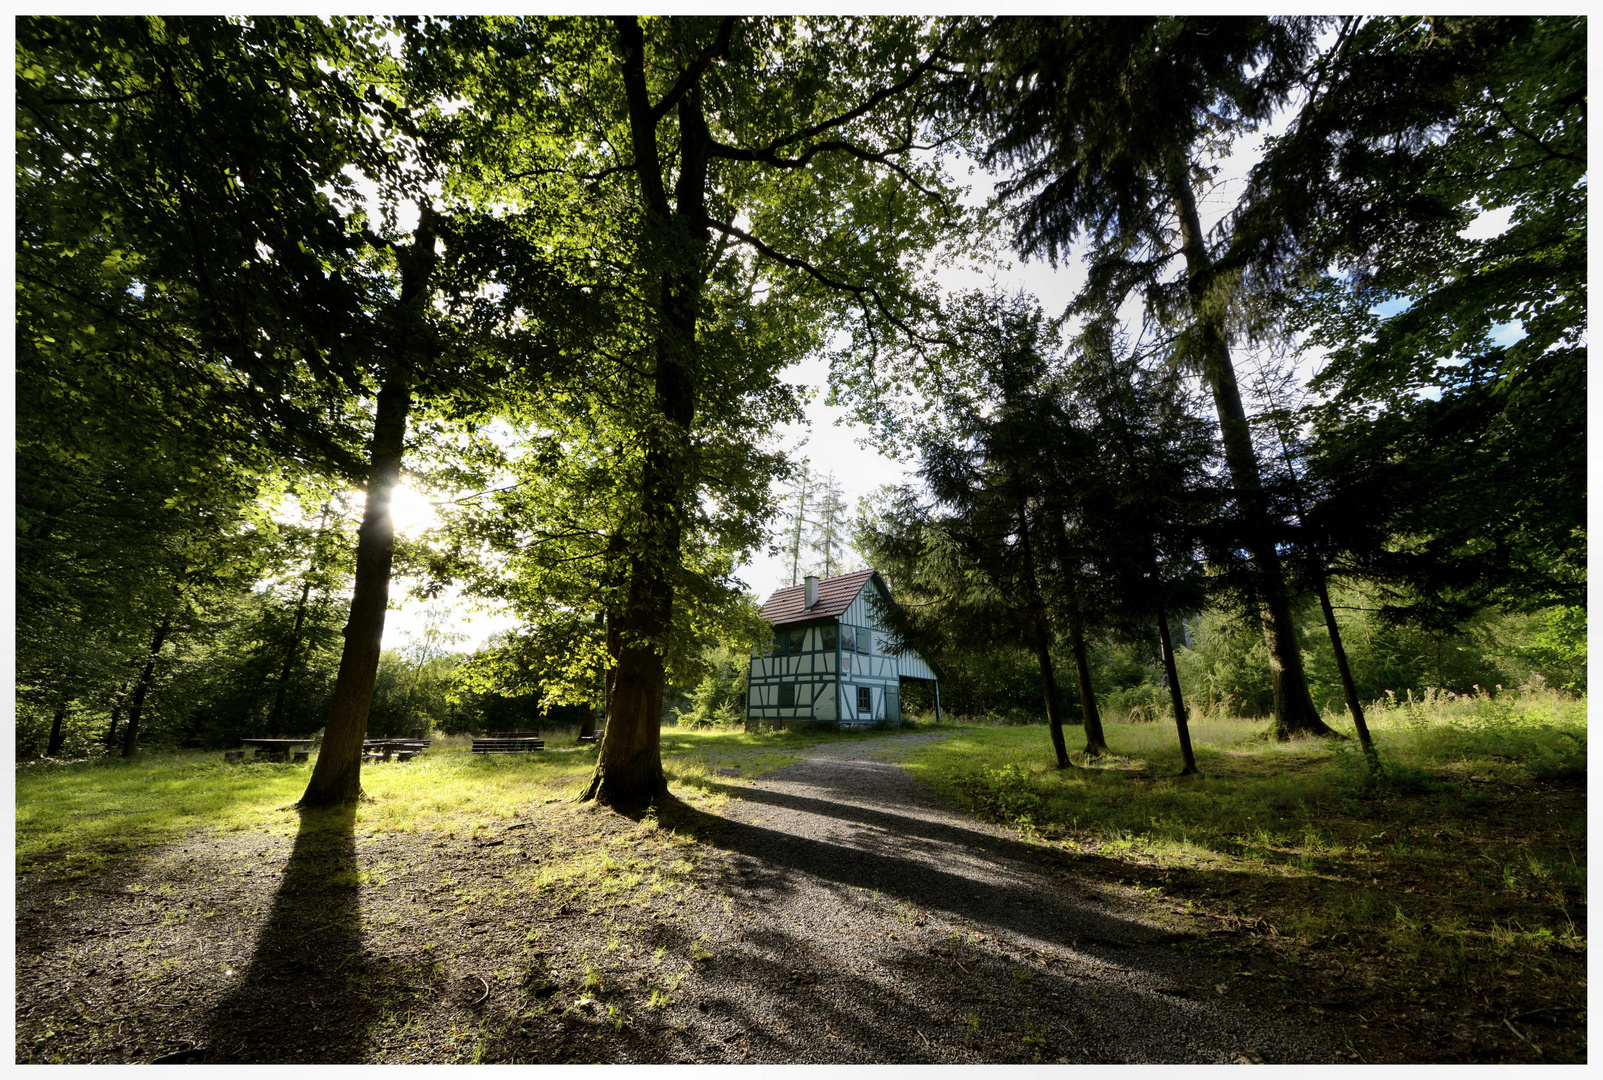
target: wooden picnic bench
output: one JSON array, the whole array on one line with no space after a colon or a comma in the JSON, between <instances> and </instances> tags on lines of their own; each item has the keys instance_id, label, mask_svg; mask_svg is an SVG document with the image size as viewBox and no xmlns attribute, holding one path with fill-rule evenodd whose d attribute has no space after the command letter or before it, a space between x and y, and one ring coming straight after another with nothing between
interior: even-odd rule
<instances>
[{"instance_id":1,"label":"wooden picnic bench","mask_svg":"<svg viewBox=\"0 0 1603 1080\"><path fill-rule=\"evenodd\" d=\"M294 739L270 738L242 738L240 742L255 749L255 757L260 760L288 761L293 752L293 760L297 763L306 762L309 758L309 749L314 743L314 738ZM225 760L231 762L241 761L244 751L230 751L225 753Z\"/></svg>"},{"instance_id":2,"label":"wooden picnic bench","mask_svg":"<svg viewBox=\"0 0 1603 1080\"><path fill-rule=\"evenodd\" d=\"M377 739L363 740L363 760L391 760L392 754L397 761L404 762L427 749L432 740L426 739L404 739L383 738Z\"/></svg>"},{"instance_id":3,"label":"wooden picnic bench","mask_svg":"<svg viewBox=\"0 0 1603 1080\"><path fill-rule=\"evenodd\" d=\"M544 742L537 730L533 732L492 732L483 737L474 737L471 752L488 754L525 752L543 750Z\"/></svg>"}]
</instances>

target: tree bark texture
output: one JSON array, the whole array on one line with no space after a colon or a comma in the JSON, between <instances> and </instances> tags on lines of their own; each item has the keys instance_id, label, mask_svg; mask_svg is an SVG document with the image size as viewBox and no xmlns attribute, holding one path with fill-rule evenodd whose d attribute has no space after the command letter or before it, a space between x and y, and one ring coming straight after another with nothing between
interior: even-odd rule
<instances>
[{"instance_id":1,"label":"tree bark texture","mask_svg":"<svg viewBox=\"0 0 1603 1080\"><path fill-rule=\"evenodd\" d=\"M389 374L378 395L363 516L358 532L355 576L350 611L344 633L344 644L327 722L310 781L298 805L309 807L354 803L361 795L360 777L361 753L376 679L389 593L394 534L390 503L401 473L401 459L411 396L409 374L403 369Z\"/></svg>"},{"instance_id":2,"label":"tree bark texture","mask_svg":"<svg viewBox=\"0 0 1603 1080\"><path fill-rule=\"evenodd\" d=\"M1204 235L1185 163L1176 156L1170 161L1169 180L1179 219L1181 239L1192 291L1194 319L1202 352L1202 373L1214 399L1227 466L1230 473L1251 564L1269 658L1277 738L1286 739L1299 735L1333 735L1312 702L1279 556L1274 545L1257 462L1223 324L1224 313L1209 309L1218 299L1209 295L1215 274L1204 244Z\"/></svg>"},{"instance_id":3,"label":"tree bark texture","mask_svg":"<svg viewBox=\"0 0 1603 1080\"><path fill-rule=\"evenodd\" d=\"M1015 492L1014 506L1019 538L1025 601L1028 607L1042 683L1049 729L1058 768L1062 769L1070 766L1063 733L1053 661L1050 652L1052 637L1049 617L1041 593L1035 558L1035 551L1026 502L1020 494L1020 478L1014 469L1010 476Z\"/></svg>"},{"instance_id":4,"label":"tree bark texture","mask_svg":"<svg viewBox=\"0 0 1603 1080\"><path fill-rule=\"evenodd\" d=\"M665 268L656 297L661 319L655 350L654 399L656 414L646 426L647 449L642 459L640 525L628 559L628 576L622 608L609 618L609 645L614 667L609 712L592 780L581 798L616 805L635 805L655 799L665 788L660 755L660 731L665 672L662 647L672 625L673 580L680 568L685 500L690 489L688 440L696 409L695 340L709 241L705 202L710 143L698 80L678 99L678 162L673 200L670 204L657 138L658 118L650 102L644 69L644 34L633 16L616 18L635 167L644 206L648 243L655 263Z\"/></svg>"},{"instance_id":5,"label":"tree bark texture","mask_svg":"<svg viewBox=\"0 0 1603 1080\"><path fill-rule=\"evenodd\" d=\"M140 675L136 683L128 709L127 722L123 736L121 757L132 758L136 751L139 724L145 699L150 687L159 653L171 628L172 617L169 613L163 617L156 629Z\"/></svg>"},{"instance_id":6,"label":"tree bark texture","mask_svg":"<svg viewBox=\"0 0 1603 1080\"><path fill-rule=\"evenodd\" d=\"M1197 769L1189 732L1188 718L1175 663L1172 641L1168 626L1166 609L1160 604L1156 612L1163 661L1183 759L1182 775L1196 775Z\"/></svg>"},{"instance_id":7,"label":"tree bark texture","mask_svg":"<svg viewBox=\"0 0 1603 1080\"><path fill-rule=\"evenodd\" d=\"M1087 743L1086 752L1088 756L1098 756L1109 752L1107 745L1097 700L1092 684L1091 669L1084 635L1083 620L1077 608L1078 597L1071 594L1069 604L1077 606L1069 613L1068 623L1071 651L1074 660L1081 703L1082 724Z\"/></svg>"},{"instance_id":8,"label":"tree bark texture","mask_svg":"<svg viewBox=\"0 0 1603 1080\"><path fill-rule=\"evenodd\" d=\"M362 794L360 783L361 754L379 663L393 560L394 532L391 504L395 486L399 483L408 415L411 407L414 357L425 350L427 290L436 262L433 210L425 206L409 250L398 252L402 283L393 316L398 339L389 343L390 353L376 403L363 517L358 533L355 578L343 649L324 735L308 786L298 804L304 808L355 803Z\"/></svg>"}]
</instances>

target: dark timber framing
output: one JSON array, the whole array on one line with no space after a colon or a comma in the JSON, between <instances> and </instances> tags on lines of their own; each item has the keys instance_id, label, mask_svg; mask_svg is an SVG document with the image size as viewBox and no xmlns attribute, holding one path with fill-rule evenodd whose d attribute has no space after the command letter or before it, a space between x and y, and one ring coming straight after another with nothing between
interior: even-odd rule
<instances>
[{"instance_id":1,"label":"dark timber framing","mask_svg":"<svg viewBox=\"0 0 1603 1080\"><path fill-rule=\"evenodd\" d=\"M747 710L747 728L762 727L857 729L901 725L901 682L910 678L936 683L937 674L917 653L890 654L887 633L881 628L871 596L886 604L892 602L882 578L871 569L777 591L762 611L775 626L775 639L768 651L754 651L751 662Z\"/></svg>"}]
</instances>

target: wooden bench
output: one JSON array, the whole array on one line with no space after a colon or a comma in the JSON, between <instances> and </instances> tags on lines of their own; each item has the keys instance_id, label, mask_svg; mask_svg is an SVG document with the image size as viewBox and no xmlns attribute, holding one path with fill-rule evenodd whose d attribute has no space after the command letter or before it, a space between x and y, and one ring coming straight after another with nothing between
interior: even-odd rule
<instances>
[{"instance_id":1,"label":"wooden bench","mask_svg":"<svg viewBox=\"0 0 1603 1080\"><path fill-rule=\"evenodd\" d=\"M538 731L534 732L494 732L482 737L474 737L471 750L475 754L513 753L543 750L544 742Z\"/></svg>"},{"instance_id":2,"label":"wooden bench","mask_svg":"<svg viewBox=\"0 0 1603 1080\"><path fill-rule=\"evenodd\" d=\"M362 757L363 761L381 760L390 761L393 754L398 761L408 761L412 757L426 750L433 740L426 739L405 739L381 738L364 740Z\"/></svg>"}]
</instances>

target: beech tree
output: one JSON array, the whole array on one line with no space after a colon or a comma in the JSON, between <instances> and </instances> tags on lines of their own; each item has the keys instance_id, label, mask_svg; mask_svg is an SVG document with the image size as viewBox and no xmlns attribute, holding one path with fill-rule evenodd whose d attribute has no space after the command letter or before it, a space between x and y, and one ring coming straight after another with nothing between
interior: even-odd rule
<instances>
[{"instance_id":1,"label":"beech tree","mask_svg":"<svg viewBox=\"0 0 1603 1080\"><path fill-rule=\"evenodd\" d=\"M370 20L150 19L34 20L24 29L18 100L46 225L66 224L30 247L24 272L31 287L111 314L150 343L155 380L179 367L215 410L185 412L180 421L213 435L209 458L228 472L259 443L280 469L335 472L361 485L365 499L345 648L324 741L303 804L345 803L359 796L360 749L377 666L394 551L389 507L415 411L431 423L459 420L490 409L500 370L474 366L475 351L451 346L481 331L475 225L482 216L462 205L433 201L444 161L454 161L445 79L415 77L381 39L396 26ZM85 295L53 267L52 248L74 249L81 236L112 249L126 284L121 294Z\"/></svg>"},{"instance_id":2,"label":"beech tree","mask_svg":"<svg viewBox=\"0 0 1603 1080\"><path fill-rule=\"evenodd\" d=\"M619 521L611 566L617 574L605 607L612 707L588 797L614 803L651 799L662 789L659 733L665 672L680 607L704 576L684 572L704 492L719 500L743 498L738 478L723 486L702 466L698 438L774 379L774 359L823 345L816 322L825 310L843 315L852 348L867 352L914 327L921 309L906 255L948 234L960 217L920 139L924 112L916 95L935 68L928 31L917 20L620 18L605 22L587 19L485 21L465 28L498 63L471 61L486 97L471 116L486 162L476 183L511 204L567 190L572 225L608 239L596 262L596 294L608 313L608 336L581 366L587 377L583 393L566 386L576 406L613 391L637 393L626 426L630 452L617 460L629 513ZM523 124L516 107L532 85L543 110L563 121L555 131ZM627 365L629 377L608 385L588 376ZM748 350L763 338L785 343L777 358Z\"/></svg>"}]
</instances>

